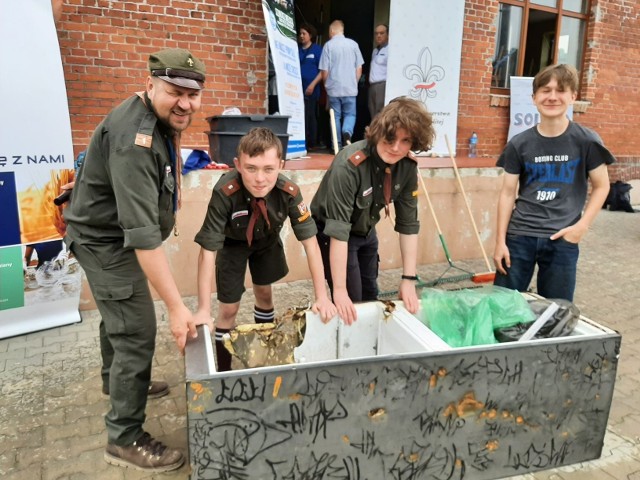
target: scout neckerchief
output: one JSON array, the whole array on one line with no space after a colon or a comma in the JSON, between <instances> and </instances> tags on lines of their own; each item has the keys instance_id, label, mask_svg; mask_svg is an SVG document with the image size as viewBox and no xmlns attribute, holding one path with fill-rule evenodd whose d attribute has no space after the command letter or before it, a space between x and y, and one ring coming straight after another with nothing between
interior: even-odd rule
<instances>
[{"instance_id":1,"label":"scout neckerchief","mask_svg":"<svg viewBox=\"0 0 640 480\"><path fill-rule=\"evenodd\" d=\"M386 166L384 171L385 175L383 183L383 193L385 204L385 209L386 217L389 217L389 206L391 199L391 189L392 181L391 168L388 166Z\"/></svg>"},{"instance_id":2,"label":"scout neckerchief","mask_svg":"<svg viewBox=\"0 0 640 480\"><path fill-rule=\"evenodd\" d=\"M263 198L254 198L256 199L251 199L250 204L252 212L247 229L246 234L248 245L251 246L252 241L255 227L257 220L261 215L266 222L269 229L270 225L265 199Z\"/></svg>"}]
</instances>

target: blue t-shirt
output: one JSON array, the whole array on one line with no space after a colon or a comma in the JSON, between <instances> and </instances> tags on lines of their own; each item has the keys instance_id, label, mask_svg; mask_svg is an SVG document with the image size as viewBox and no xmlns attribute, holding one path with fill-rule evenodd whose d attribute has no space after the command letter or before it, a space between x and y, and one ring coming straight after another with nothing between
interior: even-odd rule
<instances>
[{"instance_id":1,"label":"blue t-shirt","mask_svg":"<svg viewBox=\"0 0 640 480\"><path fill-rule=\"evenodd\" d=\"M319 72L319 65L322 49L318 44L313 43L306 49L299 45L299 55L301 70L301 74L303 94L304 94L306 89L309 85L317 76ZM320 81L316 86L311 97L317 99L320 97Z\"/></svg>"}]
</instances>

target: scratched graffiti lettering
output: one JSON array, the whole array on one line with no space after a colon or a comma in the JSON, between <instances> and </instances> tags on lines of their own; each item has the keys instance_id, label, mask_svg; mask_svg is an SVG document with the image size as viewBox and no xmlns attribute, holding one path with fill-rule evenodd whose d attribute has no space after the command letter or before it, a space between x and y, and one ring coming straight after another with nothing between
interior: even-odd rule
<instances>
[{"instance_id":1,"label":"scratched graffiti lettering","mask_svg":"<svg viewBox=\"0 0 640 480\"><path fill-rule=\"evenodd\" d=\"M453 415L443 415L443 408L438 408L431 410L429 408L425 408L421 413L412 419L418 423L419 428L424 438L435 434L450 437L456 434L459 430L463 428L466 423L464 419Z\"/></svg>"},{"instance_id":2,"label":"scratched graffiti lettering","mask_svg":"<svg viewBox=\"0 0 640 480\"><path fill-rule=\"evenodd\" d=\"M200 452L196 454L198 472L220 472L220 478L229 479L235 479L248 478L245 469L256 457L269 449L287 441L291 437L289 433L259 418L255 413L245 409L233 408L222 408L208 411L204 417L190 426L194 442Z\"/></svg>"},{"instance_id":3,"label":"scratched graffiti lettering","mask_svg":"<svg viewBox=\"0 0 640 480\"><path fill-rule=\"evenodd\" d=\"M577 342L564 340L516 347L512 345L492 351L477 349L375 359L368 358L317 365L305 365L252 371L246 375L214 376L189 389L189 448L192 479L251 480L449 480L496 479L593 459L600 455L612 396L620 345L619 337Z\"/></svg>"},{"instance_id":4,"label":"scratched graffiti lettering","mask_svg":"<svg viewBox=\"0 0 640 480\"><path fill-rule=\"evenodd\" d=\"M221 382L221 393L215 397L216 404L226 402L232 403L237 402L249 402L255 399L264 400L266 388L266 377L260 381L256 381L250 377L248 378L238 378L227 381L223 379Z\"/></svg>"},{"instance_id":5,"label":"scratched graffiti lettering","mask_svg":"<svg viewBox=\"0 0 640 480\"><path fill-rule=\"evenodd\" d=\"M532 443L525 449L521 451L510 445L508 451L508 466L517 471L521 469L529 469L533 468L537 469L552 468L563 464L565 457L570 453L571 443L566 441L561 443L558 448L554 439L552 439L548 442L538 445Z\"/></svg>"}]
</instances>

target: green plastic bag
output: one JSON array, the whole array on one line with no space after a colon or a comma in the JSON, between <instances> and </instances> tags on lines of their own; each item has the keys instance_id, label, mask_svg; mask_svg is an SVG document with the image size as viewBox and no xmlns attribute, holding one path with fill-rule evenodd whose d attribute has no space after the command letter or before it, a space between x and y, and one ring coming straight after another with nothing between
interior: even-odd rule
<instances>
[{"instance_id":1,"label":"green plastic bag","mask_svg":"<svg viewBox=\"0 0 640 480\"><path fill-rule=\"evenodd\" d=\"M502 328L525 322L531 322L535 320L535 316L524 297L517 291L495 286L486 286L481 288L456 290L424 289L422 295L422 316L421 321L448 344L453 347L471 346L498 343L493 332L495 328Z\"/></svg>"}]
</instances>

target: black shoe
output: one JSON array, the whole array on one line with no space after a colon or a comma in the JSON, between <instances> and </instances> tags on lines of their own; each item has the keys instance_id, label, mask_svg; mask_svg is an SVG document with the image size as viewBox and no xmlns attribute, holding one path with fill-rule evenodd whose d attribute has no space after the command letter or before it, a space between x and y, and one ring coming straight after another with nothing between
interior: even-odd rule
<instances>
[{"instance_id":1,"label":"black shoe","mask_svg":"<svg viewBox=\"0 0 640 480\"><path fill-rule=\"evenodd\" d=\"M147 399L153 399L162 397L169 394L170 390L167 383L162 381L151 381L149 386L148 395ZM102 393L109 396L109 386L103 386Z\"/></svg>"},{"instance_id":2,"label":"black shoe","mask_svg":"<svg viewBox=\"0 0 640 480\"><path fill-rule=\"evenodd\" d=\"M146 431L142 436L131 445L127 446L119 446L112 444L107 445L104 455L105 461L113 465L129 468L133 468L144 471L163 472L175 470L181 467L185 461L184 456L179 450L169 448L159 441L153 439Z\"/></svg>"},{"instance_id":3,"label":"black shoe","mask_svg":"<svg viewBox=\"0 0 640 480\"><path fill-rule=\"evenodd\" d=\"M351 134L347 132L343 132L345 133L342 133L342 142L343 146L350 145L351 143Z\"/></svg>"}]
</instances>

